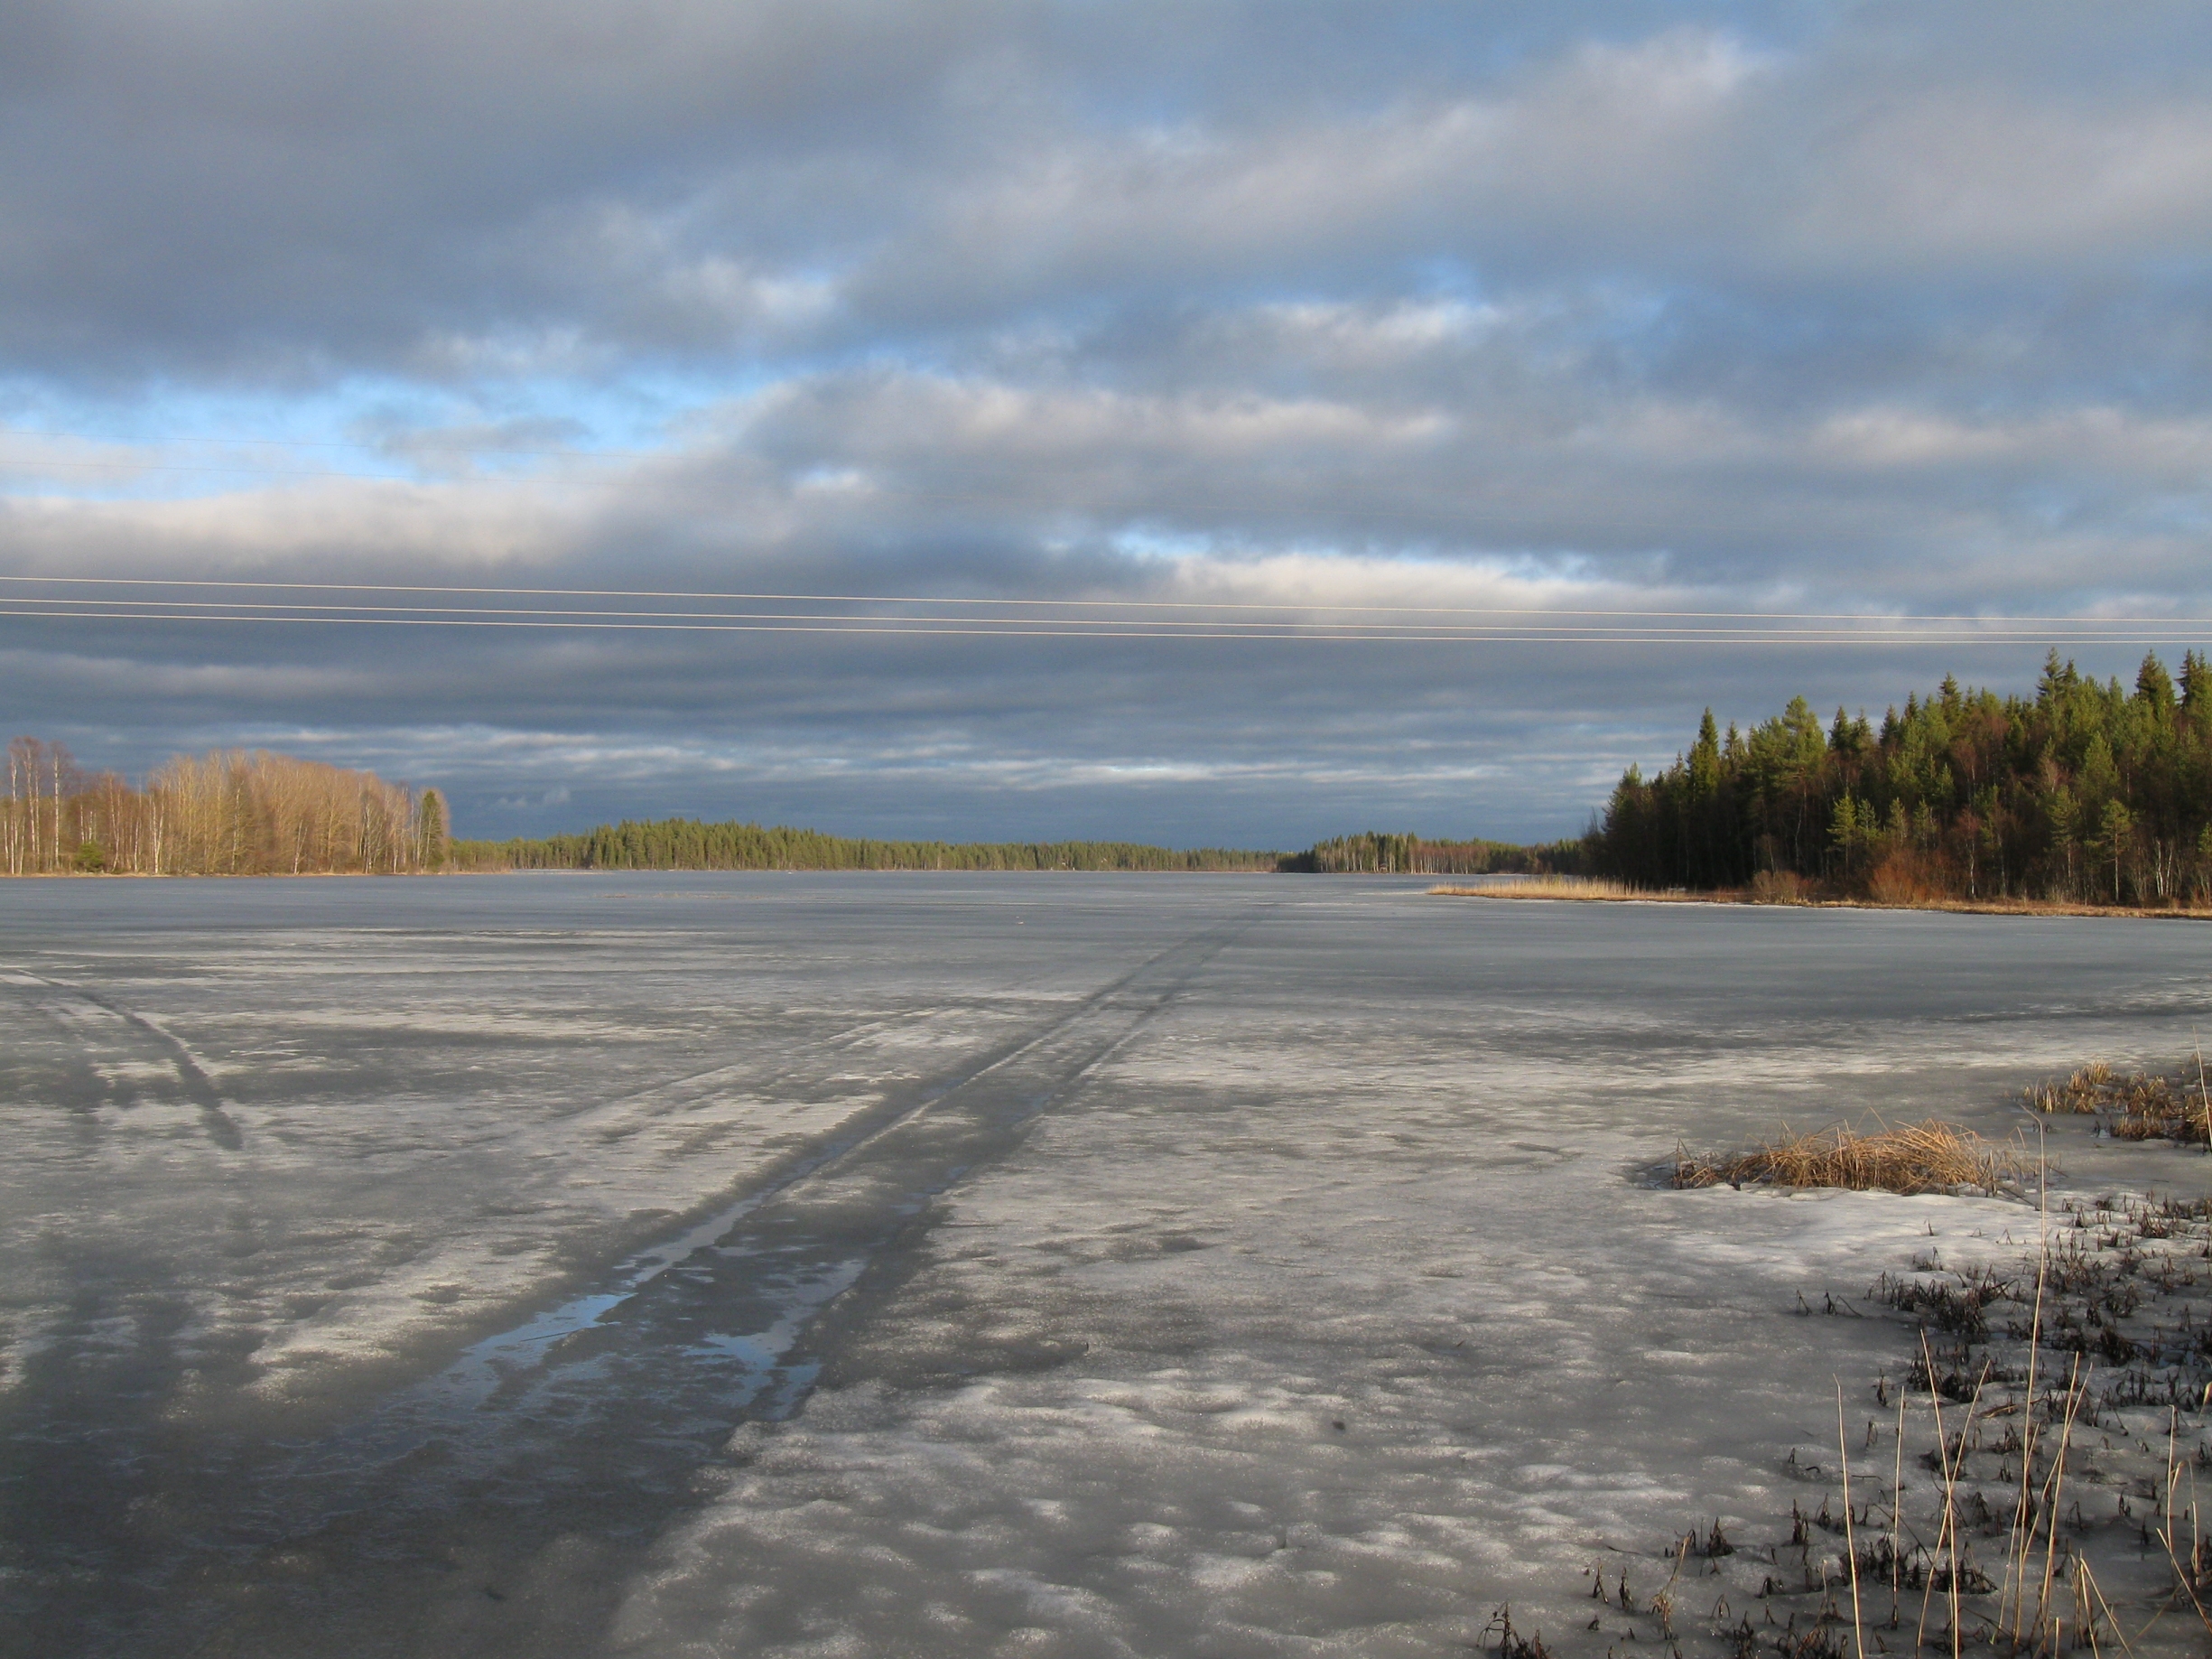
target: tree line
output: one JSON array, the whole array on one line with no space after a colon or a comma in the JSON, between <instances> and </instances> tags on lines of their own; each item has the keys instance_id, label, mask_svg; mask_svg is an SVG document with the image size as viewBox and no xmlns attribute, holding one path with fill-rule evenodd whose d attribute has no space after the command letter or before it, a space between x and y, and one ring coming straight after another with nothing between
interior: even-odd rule
<instances>
[{"instance_id":1,"label":"tree line","mask_svg":"<svg viewBox=\"0 0 2212 1659\"><path fill-rule=\"evenodd\" d=\"M1271 871L1282 867L1285 856L1278 853L1208 848L1184 851L1123 842L955 843L846 837L803 828L674 818L653 821L624 821L580 834L497 841L454 842L451 855L456 867L480 870L734 871L738 870L1016 871Z\"/></svg>"},{"instance_id":2,"label":"tree line","mask_svg":"<svg viewBox=\"0 0 2212 1659\"><path fill-rule=\"evenodd\" d=\"M1480 839L1452 841L1427 839L1413 834L1371 832L1325 839L1306 852L1282 859L1279 869L1311 873L1376 873L1472 875L1490 873L1575 874L1583 871L1588 855L1582 842L1571 840L1533 846Z\"/></svg>"},{"instance_id":3,"label":"tree line","mask_svg":"<svg viewBox=\"0 0 2212 1659\"><path fill-rule=\"evenodd\" d=\"M67 872L194 875L406 873L441 869L448 862L449 828L445 803L435 789L417 793L372 774L265 751L222 751L172 758L155 769L138 789L112 771L88 772L78 767L64 746L23 737L7 746L7 794L0 805L0 870L15 876Z\"/></svg>"},{"instance_id":4,"label":"tree line","mask_svg":"<svg viewBox=\"0 0 2212 1659\"><path fill-rule=\"evenodd\" d=\"M2154 653L2145 657L2130 690L2115 677L2102 685L2052 651L2031 697L1964 688L1947 676L1935 694L1889 708L1878 728L1839 709L1826 729L1803 697L1752 728L1719 730L1708 708L1691 748L1653 778L1630 767L1585 839L1589 870L1646 887L1823 891L1897 903L1943 898L2038 899L2161 907L2212 899L2212 666L2194 650L2185 654L2178 685Z\"/></svg>"},{"instance_id":5,"label":"tree line","mask_svg":"<svg viewBox=\"0 0 2212 1659\"><path fill-rule=\"evenodd\" d=\"M1137 843L1082 841L977 843L846 837L803 828L675 818L604 825L579 834L497 841L453 839L443 797L358 771L266 751L222 750L167 760L135 789L116 772L82 769L61 745L23 737L7 747L7 794L0 803L0 872L15 876L61 873L240 875L522 871L1201 871L1449 874L1574 872L1587 853L1577 841L1532 847L1480 839L1442 840L1381 831L1330 838L1301 853L1220 848L1180 850Z\"/></svg>"},{"instance_id":6,"label":"tree line","mask_svg":"<svg viewBox=\"0 0 2212 1659\"><path fill-rule=\"evenodd\" d=\"M1213 848L1182 850L1124 842L956 843L842 837L812 830L735 822L711 823L676 818L603 825L581 834L532 839L455 842L451 854L456 868L483 870L728 870L1019 871L1224 871L1304 873L1399 873L1572 872L1580 869L1585 848L1575 840L1536 848L1484 840L1437 841L1408 834L1370 833L1328 839L1302 853Z\"/></svg>"}]
</instances>

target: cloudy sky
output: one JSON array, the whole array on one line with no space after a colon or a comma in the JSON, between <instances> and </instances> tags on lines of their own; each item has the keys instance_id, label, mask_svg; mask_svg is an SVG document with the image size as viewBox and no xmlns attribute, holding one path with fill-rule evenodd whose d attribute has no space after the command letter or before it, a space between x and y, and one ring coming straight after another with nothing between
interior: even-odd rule
<instances>
[{"instance_id":1,"label":"cloudy sky","mask_svg":"<svg viewBox=\"0 0 2212 1659\"><path fill-rule=\"evenodd\" d=\"M1282 846L1364 825L1524 837L1575 833L1625 762L1669 759L1702 706L1752 720L1795 693L1874 711L1943 674L2024 690L2053 639L2102 674L2212 634L2212 14L2200 5L1206 5L730 4L729 0L18 0L0 10L0 671L6 722L135 774L175 749L267 744L448 788L463 834L521 834L671 812L965 838L1061 834Z\"/></svg>"}]
</instances>

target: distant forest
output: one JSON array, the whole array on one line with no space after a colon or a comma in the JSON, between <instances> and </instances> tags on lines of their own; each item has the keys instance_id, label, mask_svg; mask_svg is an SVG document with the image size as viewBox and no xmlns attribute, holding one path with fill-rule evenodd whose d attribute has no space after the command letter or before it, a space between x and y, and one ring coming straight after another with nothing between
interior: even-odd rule
<instances>
[{"instance_id":1,"label":"distant forest","mask_svg":"<svg viewBox=\"0 0 2212 1659\"><path fill-rule=\"evenodd\" d=\"M1540 845L1524 845L1486 840L1437 841L1409 834L1371 833L1324 840L1305 853L1283 856L1278 867L1286 871L1310 873L1403 873L1452 875L1497 873L1538 874L1576 874L1585 871L1589 852L1584 843L1572 840Z\"/></svg>"},{"instance_id":2,"label":"distant forest","mask_svg":"<svg viewBox=\"0 0 2212 1659\"><path fill-rule=\"evenodd\" d=\"M614 824L575 834L493 842L451 838L446 804L434 788L417 792L371 774L265 751L221 751L166 760L136 789L114 772L82 769L62 746L22 737L7 748L7 793L0 802L0 874L246 875L523 871L754 870L1012 871L1207 871L1436 873L1572 871L1585 851L1577 842L1535 849L1490 841L1434 841L1406 834L1372 833L1331 839L1300 853L1213 848L1184 851L1121 842L955 843L841 837L805 829L675 819Z\"/></svg>"},{"instance_id":3,"label":"distant forest","mask_svg":"<svg viewBox=\"0 0 2212 1659\"><path fill-rule=\"evenodd\" d=\"M1877 729L1839 709L1826 729L1803 698L1750 731L1718 730L1709 709L1689 750L1650 779L1631 766L1586 839L1589 871L1650 888L1751 888L1780 897L1817 891L1902 904L1943 898L2045 899L2161 907L2212 899L2212 666L2195 650L2184 656L2179 686L2155 655L2145 657L2131 690L2083 675L2052 652L2031 698L1966 689L1947 676L1935 694L1888 710Z\"/></svg>"},{"instance_id":4,"label":"distant forest","mask_svg":"<svg viewBox=\"0 0 2212 1659\"><path fill-rule=\"evenodd\" d=\"M434 789L417 794L371 774L263 751L180 756L164 762L135 790L113 772L87 773L60 745L19 737L7 749L7 795L0 804L0 870L10 875L101 872L157 875L355 873L409 873L441 869L448 862L446 805Z\"/></svg>"},{"instance_id":5,"label":"distant forest","mask_svg":"<svg viewBox=\"0 0 2212 1659\"><path fill-rule=\"evenodd\" d=\"M734 871L755 870L860 871L1275 871L1283 861L1277 853L1214 849L1180 851L1136 843L1088 842L968 843L841 837L812 830L732 822L709 823L678 818L646 822L627 821L574 834L502 841L457 841L451 850L455 868L479 870Z\"/></svg>"},{"instance_id":6,"label":"distant forest","mask_svg":"<svg viewBox=\"0 0 2212 1659\"><path fill-rule=\"evenodd\" d=\"M964 843L841 837L804 829L671 819L607 825L579 834L497 842L460 841L451 844L455 867L486 870L696 870L1148 871L1473 874L1495 871L1567 871L1578 868L1585 850L1579 842L1537 849L1489 841L1435 842L1411 834L1374 833L1335 838L1300 853L1213 848L1185 851L1120 842L986 843Z\"/></svg>"}]
</instances>

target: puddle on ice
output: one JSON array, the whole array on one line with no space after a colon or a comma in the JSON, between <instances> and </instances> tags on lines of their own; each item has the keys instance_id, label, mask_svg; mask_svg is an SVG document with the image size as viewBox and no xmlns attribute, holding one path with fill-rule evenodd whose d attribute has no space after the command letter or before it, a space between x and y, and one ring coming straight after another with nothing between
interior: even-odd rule
<instances>
[{"instance_id":1,"label":"puddle on ice","mask_svg":"<svg viewBox=\"0 0 2212 1659\"><path fill-rule=\"evenodd\" d=\"M469 1410L480 1407L521 1373L553 1362L556 1344L596 1325L669 1270L712 1246L770 1195L760 1193L748 1196L663 1244L656 1245L621 1263L610 1276L618 1288L581 1296L471 1346L452 1365L395 1401L393 1409L404 1413L414 1401L430 1402L449 1409ZM814 1159L791 1179L819 1167L823 1159ZM764 1369L772 1356L754 1363L754 1369Z\"/></svg>"},{"instance_id":2,"label":"puddle on ice","mask_svg":"<svg viewBox=\"0 0 2212 1659\"><path fill-rule=\"evenodd\" d=\"M1674 1192L1648 1179L1671 1154L1847 1116L1946 1114L2002 1134L2020 1084L2086 1058L2179 1054L2211 1013L2197 930L2120 922L2039 931L2031 960L2001 918L1449 903L1382 879L687 877L655 879L13 887L0 988L0 1652L485 1654L1427 1654L1478 1645L1501 1602L1564 1659L1624 1641L1587 1607L1587 1567L1649 1598L1650 1553L1695 1521L1749 1538L1810 1490L1787 1456L1833 1433L1834 1391L1901 1365L1901 1330L1882 1319L1799 1316L1935 1248L1962 1262L2023 1235L2019 1207L1988 1200ZM2061 1136L2070 1182L2204 1179L2198 1162Z\"/></svg>"},{"instance_id":3,"label":"puddle on ice","mask_svg":"<svg viewBox=\"0 0 2212 1659\"><path fill-rule=\"evenodd\" d=\"M372 1476L437 1440L450 1451L442 1464L479 1472L521 1455L535 1439L534 1418L555 1394L637 1386L634 1369L618 1365L603 1346L577 1342L597 1331L621 1339L607 1322L669 1272L711 1258L713 1272L699 1273L702 1282L735 1275L747 1281L749 1302L768 1322L742 1331L706 1331L664 1356L687 1393L705 1397L708 1410L760 1421L779 1421L798 1408L820 1373L818 1361L786 1362L813 1316L855 1283L869 1262L860 1254L810 1272L779 1271L755 1251L718 1244L773 1194L750 1197L624 1264L614 1277L621 1288L576 1298L474 1345L438 1374L397 1393L367 1418L306 1449L270 1476L273 1486L293 1488L298 1511L330 1507L329 1482L344 1475ZM720 1310L721 1298L698 1297L704 1319ZM656 1388L668 1395L680 1390L674 1375L663 1375Z\"/></svg>"}]
</instances>

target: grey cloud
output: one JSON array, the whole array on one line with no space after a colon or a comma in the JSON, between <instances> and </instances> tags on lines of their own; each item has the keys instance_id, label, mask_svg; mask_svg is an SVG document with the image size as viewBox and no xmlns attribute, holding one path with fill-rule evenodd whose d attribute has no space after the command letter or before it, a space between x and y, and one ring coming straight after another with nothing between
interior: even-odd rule
<instances>
[{"instance_id":1,"label":"grey cloud","mask_svg":"<svg viewBox=\"0 0 2212 1659\"><path fill-rule=\"evenodd\" d=\"M1879 280L1906 265L2000 277L2022 261L2114 272L2156 256L2202 266L2212 128L2189 88L2092 71L2113 52L2077 28L2063 62L2022 54L2005 80L1933 21L1908 45L1847 21L1812 41L1775 14L1605 33L1501 54L1435 8L1398 8L1353 51L1342 16L1283 30L1273 12L1131 12L1119 29L1078 8L664 4L637 7L25 6L10 25L17 85L0 125L1 338L18 362L60 374L257 363L279 373L428 361L470 340L599 339L642 351L795 350L816 339L878 344L886 327L972 328L1056 304L1401 280L1407 264L1449 258L1511 284L1552 279L1590 260L1733 288L1748 278Z\"/></svg>"},{"instance_id":2,"label":"grey cloud","mask_svg":"<svg viewBox=\"0 0 2212 1659\"><path fill-rule=\"evenodd\" d=\"M0 19L0 413L152 437L79 442L0 430L0 571L640 589L1798 610L2205 611L2212 131L2196 91L2212 37L2197 9L1845 7L705 5L282 6L23 5ZM2 620L14 719L125 767L181 745L269 741L441 784L479 829L543 828L625 810L736 811L891 833L1089 833L1283 841L1393 814L1433 830L1572 831L1621 763L1665 758L1704 702L1747 718L1802 688L1826 705L1884 701L1948 669L2025 685L2034 646L1682 652L1609 647L1438 648L421 631ZM317 465L405 479L254 478L256 453L196 430L227 397L305 422L338 407L357 451Z\"/></svg>"},{"instance_id":3,"label":"grey cloud","mask_svg":"<svg viewBox=\"0 0 2212 1659\"><path fill-rule=\"evenodd\" d=\"M878 5L292 6L249 1L209 7L48 5L14 8L0 55L19 64L0 129L5 218L0 333L14 356L52 369L83 359L104 370L252 361L273 350L320 362L386 359L425 330L459 332L555 324L579 311L577 287L615 279L618 305L641 303L636 290L683 285L647 243L699 197L706 175L756 170L798 152L795 200L815 158L862 138L891 142L934 103L935 73L990 26L994 7ZM816 245L800 223L784 252L811 259Z\"/></svg>"},{"instance_id":4,"label":"grey cloud","mask_svg":"<svg viewBox=\"0 0 2212 1659\"><path fill-rule=\"evenodd\" d=\"M1891 402L1756 421L1720 402L1617 387L1605 398L1570 373L1555 385L1532 363L1501 386L1465 381L1455 395L1267 395L1224 386L1118 391L1066 378L1043 384L884 369L794 378L732 409L722 433L666 459L435 485L330 484L184 503L18 503L0 510L22 568L64 572L88 557L153 574L210 560L233 573L460 571L488 579L574 578L620 559L627 585L881 586L954 579L1092 583L1113 594L1155 586L1168 565L1123 545L1127 530L1149 530L1204 558L1245 565L1289 550L1349 555L1401 548L1480 565L1514 557L1613 577L1629 603L1653 583L1740 603L1775 581L1818 585L1840 606L1873 591L1918 609L1978 610L1993 550L2004 549L2014 601L2075 606L2124 566L2181 598L2201 590L2188 563L2212 449L2212 419L2139 414L2117 404L1969 418ZM1375 571L1351 565L1346 584L1374 582Z\"/></svg>"}]
</instances>

